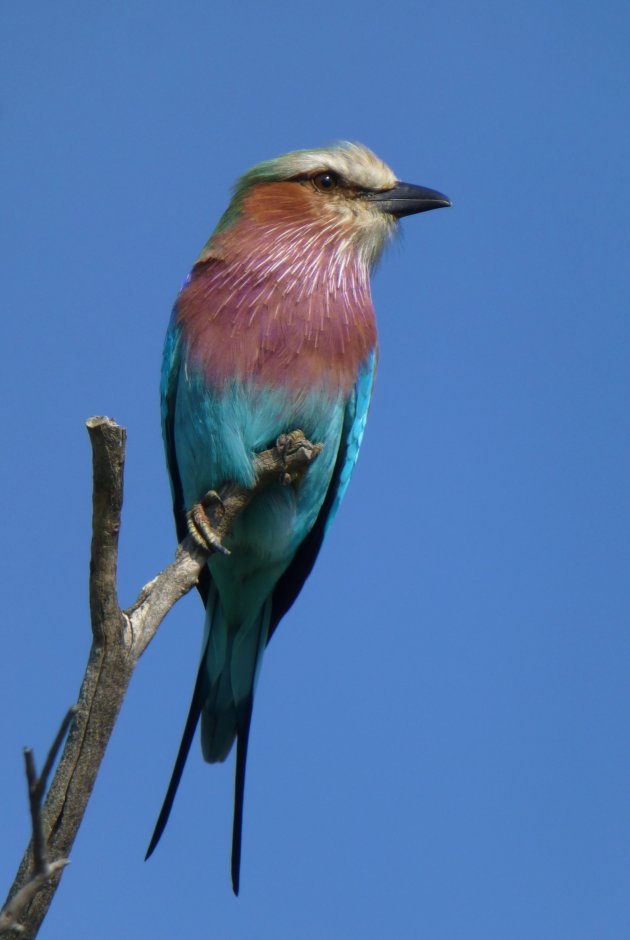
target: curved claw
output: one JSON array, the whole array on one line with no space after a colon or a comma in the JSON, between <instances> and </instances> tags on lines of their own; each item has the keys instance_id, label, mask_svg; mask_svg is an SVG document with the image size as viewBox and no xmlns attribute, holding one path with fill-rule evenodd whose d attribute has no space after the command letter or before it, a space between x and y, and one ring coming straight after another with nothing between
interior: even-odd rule
<instances>
[{"instance_id":1,"label":"curved claw","mask_svg":"<svg viewBox=\"0 0 630 940\"><path fill-rule=\"evenodd\" d=\"M223 509L223 502L216 492L210 491L201 502L195 504L186 514L186 521L189 534L200 547L209 552L217 552L224 555L230 555L230 551L223 544L220 538L214 530L205 509L217 501Z\"/></svg>"}]
</instances>

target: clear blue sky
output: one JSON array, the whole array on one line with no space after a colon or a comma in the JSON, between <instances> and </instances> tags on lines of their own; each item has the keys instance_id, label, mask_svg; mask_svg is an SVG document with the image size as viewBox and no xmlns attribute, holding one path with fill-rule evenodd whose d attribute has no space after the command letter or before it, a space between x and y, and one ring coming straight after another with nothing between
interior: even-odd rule
<instances>
[{"instance_id":1,"label":"clear blue sky","mask_svg":"<svg viewBox=\"0 0 630 940\"><path fill-rule=\"evenodd\" d=\"M219 940L417 940L625 940L630 935L629 562L629 170L630 7L624 2L351 2L317 7L270 3L36 3L4 5L1 21L0 156L4 314L0 322L3 504L0 765L1 883L8 886L29 832L20 747L31 743L42 760L62 715L76 695L89 645L86 593L90 518L90 455L83 421L93 413L114 415L129 431L120 585L123 604L172 556L175 542L160 435L157 387L162 341L175 293L227 201L233 178L263 158L344 138L366 142L405 180L443 190L455 208L403 221L404 236L385 257L374 282L382 357L363 451L347 498L309 583L268 650L258 690L250 754L241 898L233 899L228 881L233 766L208 767L195 744L167 833L149 864L143 858L179 741L194 678L204 615L195 595L170 615L137 670L62 887L41 933L42 939L191 936Z\"/></svg>"}]
</instances>

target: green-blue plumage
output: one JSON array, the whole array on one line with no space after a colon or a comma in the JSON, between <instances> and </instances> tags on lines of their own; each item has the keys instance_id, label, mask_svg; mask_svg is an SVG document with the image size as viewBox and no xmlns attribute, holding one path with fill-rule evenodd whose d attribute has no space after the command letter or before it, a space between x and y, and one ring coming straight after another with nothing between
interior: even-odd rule
<instances>
[{"instance_id":1,"label":"green-blue plumage","mask_svg":"<svg viewBox=\"0 0 630 940\"><path fill-rule=\"evenodd\" d=\"M255 686L266 645L312 569L326 531L346 490L362 439L376 366L376 333L368 276L399 216L450 204L439 192L398 183L392 171L361 144L342 144L319 150L294 152L255 167L236 186L234 197L180 293L165 341L161 386L163 431L179 540L187 534L186 513L210 491L229 481L252 487L255 454L274 445L278 435L298 429L323 448L298 485L272 484L256 495L235 522L225 544L231 555L211 554L198 584L206 609L203 649L189 713L169 787L147 855L151 853L164 829L199 718L203 755L210 762L224 760L237 740L232 862L232 885L238 894L246 755Z\"/></svg>"},{"instance_id":2,"label":"green-blue plumage","mask_svg":"<svg viewBox=\"0 0 630 940\"><path fill-rule=\"evenodd\" d=\"M273 445L280 434L300 427L309 439L325 446L297 489L274 483L255 498L238 519L225 543L232 553L228 556L213 554L208 561L206 580L200 587L205 596L206 616L202 657L186 730L165 803L149 851L150 855L166 823L197 720L200 715L203 758L211 762L225 760L237 735L243 743L237 759L233 885L238 890L244 771L253 696L264 650L271 632L290 605L311 568L325 532L345 491L361 442L373 379L374 353L368 356L348 397L336 390L327 395L320 387L296 394L294 389L271 388L238 378L214 388L190 360L181 328L174 317L165 342L162 381L162 411L163 429L179 535L185 535L185 510L209 491L230 480L250 487L254 481L252 462L255 454Z\"/></svg>"}]
</instances>

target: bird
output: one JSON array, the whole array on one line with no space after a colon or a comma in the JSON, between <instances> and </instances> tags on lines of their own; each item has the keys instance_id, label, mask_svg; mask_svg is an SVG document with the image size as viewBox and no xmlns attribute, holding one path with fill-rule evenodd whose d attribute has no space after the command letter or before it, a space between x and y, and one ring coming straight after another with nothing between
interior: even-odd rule
<instances>
[{"instance_id":1,"label":"bird","mask_svg":"<svg viewBox=\"0 0 630 940\"><path fill-rule=\"evenodd\" d=\"M225 761L236 742L231 878L235 896L239 891L246 760L255 690L265 648L311 571L327 531L348 486L363 437L377 362L377 333L370 288L370 274L402 217L452 205L441 192L400 181L388 166L363 144L343 141L327 147L293 151L254 166L236 182L231 200L176 298L165 341L161 378L162 427L178 540L190 533L211 551L197 585L205 607L204 642L193 695L177 758L146 857L152 854L166 825L198 722L203 758L210 763ZM228 482L249 488L255 485L254 457L296 428L322 449L301 478L288 484L280 479L255 494L222 542L216 538L203 512L204 498Z\"/></svg>"}]
</instances>

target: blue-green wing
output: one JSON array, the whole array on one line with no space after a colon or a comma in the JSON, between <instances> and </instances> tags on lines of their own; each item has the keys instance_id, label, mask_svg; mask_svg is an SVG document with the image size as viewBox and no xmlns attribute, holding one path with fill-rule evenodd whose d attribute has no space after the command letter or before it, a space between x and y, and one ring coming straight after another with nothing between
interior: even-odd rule
<instances>
[{"instance_id":1,"label":"blue-green wing","mask_svg":"<svg viewBox=\"0 0 630 940\"><path fill-rule=\"evenodd\" d=\"M186 521L186 509L181 478L176 456L174 424L175 420L177 390L179 386L181 364L181 332L175 324L175 310L165 339L163 354L160 389L161 395L161 413L162 429L167 465L170 480L177 536L180 543L188 533ZM205 606L207 601L211 578L208 567L204 565L197 586Z\"/></svg>"},{"instance_id":2,"label":"blue-green wing","mask_svg":"<svg viewBox=\"0 0 630 940\"><path fill-rule=\"evenodd\" d=\"M273 593L269 640L280 620L293 604L312 569L324 538L345 493L357 459L364 432L376 368L377 354L375 349L366 361L360 373L346 407L339 451L329 487L315 524L298 549L291 563L278 582Z\"/></svg>"}]
</instances>

